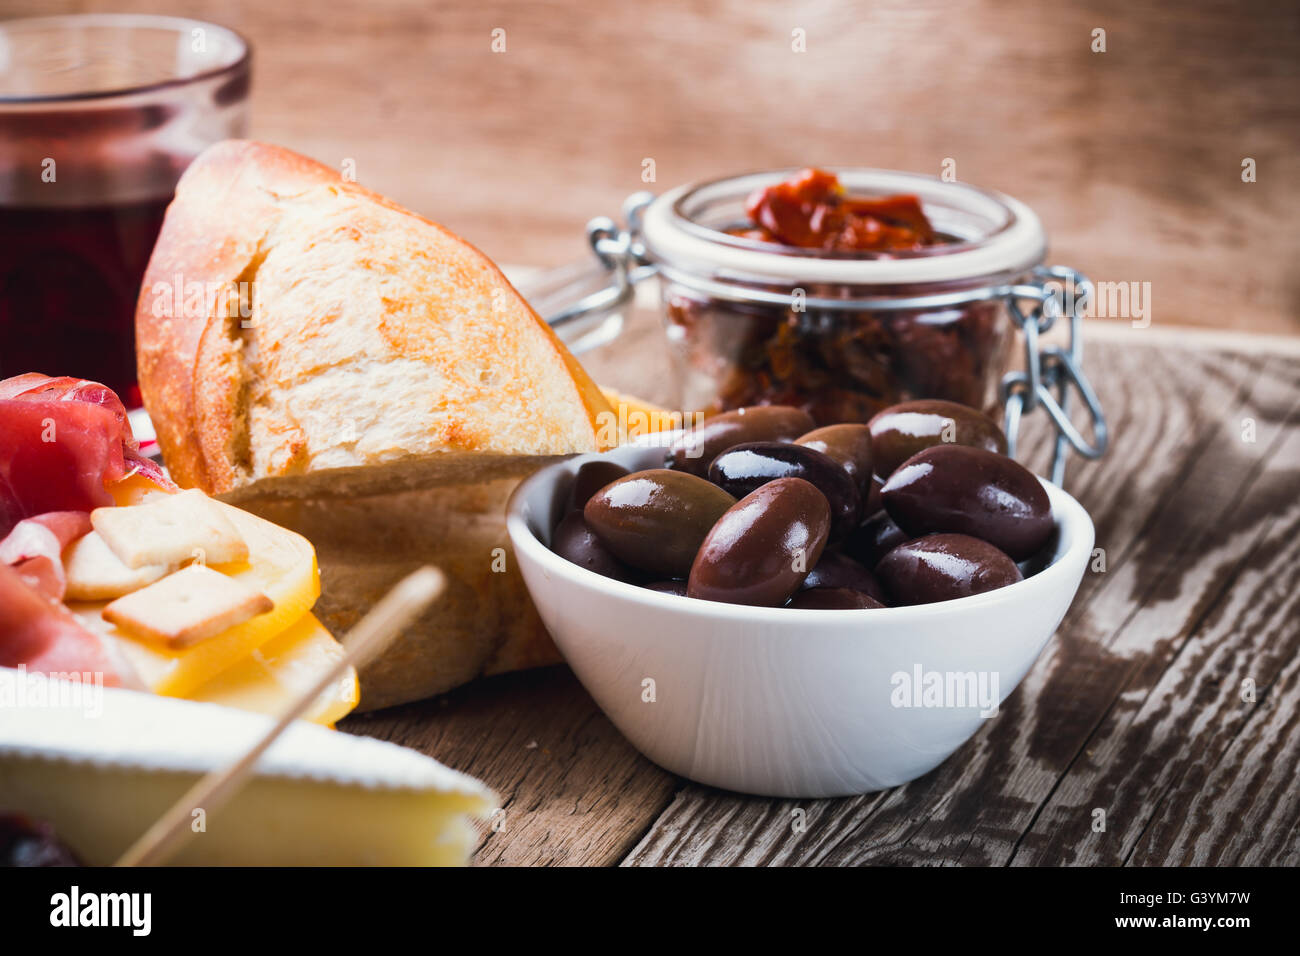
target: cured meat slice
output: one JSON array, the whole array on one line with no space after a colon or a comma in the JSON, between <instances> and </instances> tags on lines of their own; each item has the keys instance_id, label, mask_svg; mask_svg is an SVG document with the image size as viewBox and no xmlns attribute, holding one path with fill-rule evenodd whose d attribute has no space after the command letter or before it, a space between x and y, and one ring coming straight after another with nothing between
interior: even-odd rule
<instances>
[{"instance_id":1,"label":"cured meat slice","mask_svg":"<svg viewBox=\"0 0 1300 956\"><path fill-rule=\"evenodd\" d=\"M76 674L102 675L103 684L117 687L124 683L121 672L101 637L86 629L64 605L45 597L29 585L14 568L0 563L0 666L13 667L25 666L27 670L51 675Z\"/></svg>"},{"instance_id":2,"label":"cured meat slice","mask_svg":"<svg viewBox=\"0 0 1300 956\"><path fill-rule=\"evenodd\" d=\"M20 521L0 543L0 562L12 566L27 583L49 599L60 601L64 598L66 583L62 554L64 547L91 531L89 513L77 511L60 511L48 513Z\"/></svg>"},{"instance_id":3,"label":"cured meat slice","mask_svg":"<svg viewBox=\"0 0 1300 956\"><path fill-rule=\"evenodd\" d=\"M140 455L122 403L110 389L97 383L67 377L56 378L30 373L0 381L0 536L7 536L19 521L52 511L86 511L113 503L105 485L140 471L163 488L174 488L156 463Z\"/></svg>"}]
</instances>

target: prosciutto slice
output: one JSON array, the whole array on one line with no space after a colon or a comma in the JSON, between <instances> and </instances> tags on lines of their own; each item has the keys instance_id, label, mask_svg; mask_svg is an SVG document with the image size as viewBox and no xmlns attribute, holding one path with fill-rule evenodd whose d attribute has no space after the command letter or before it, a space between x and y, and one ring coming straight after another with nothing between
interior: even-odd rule
<instances>
[{"instance_id":1,"label":"prosciutto slice","mask_svg":"<svg viewBox=\"0 0 1300 956\"><path fill-rule=\"evenodd\" d=\"M49 513L20 521L0 544L0 562L13 567L27 584L46 597L61 602L66 592L66 579L62 558L64 547L91 531L90 515L86 512L62 511Z\"/></svg>"},{"instance_id":2,"label":"prosciutto slice","mask_svg":"<svg viewBox=\"0 0 1300 956\"><path fill-rule=\"evenodd\" d=\"M84 627L62 602L66 583L61 555L66 546L90 530L89 511L114 504L108 486L134 473L142 473L161 487L175 488L156 464L140 454L121 401L111 390L100 384L67 377L55 378L33 373L0 381L0 666L23 666L36 673L102 673L105 684L122 684L124 672L104 638Z\"/></svg>"},{"instance_id":3,"label":"prosciutto slice","mask_svg":"<svg viewBox=\"0 0 1300 956\"><path fill-rule=\"evenodd\" d=\"M52 511L86 511L113 503L105 486L138 471L164 488L174 488L156 463L140 454L122 404L114 392L103 385L69 377L53 378L33 372L0 381L0 537L8 535L19 521Z\"/></svg>"},{"instance_id":4,"label":"prosciutto slice","mask_svg":"<svg viewBox=\"0 0 1300 956\"><path fill-rule=\"evenodd\" d=\"M12 667L25 666L28 671L52 675L79 673L100 674L106 686L118 686L124 683L123 674L103 638L84 627L64 605L48 598L29 585L15 568L0 563L0 666Z\"/></svg>"}]
</instances>

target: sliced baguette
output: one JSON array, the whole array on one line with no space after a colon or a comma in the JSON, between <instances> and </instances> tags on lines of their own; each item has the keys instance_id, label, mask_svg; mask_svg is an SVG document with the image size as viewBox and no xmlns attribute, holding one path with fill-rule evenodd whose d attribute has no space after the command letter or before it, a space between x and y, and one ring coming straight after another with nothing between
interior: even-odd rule
<instances>
[{"instance_id":1,"label":"sliced baguette","mask_svg":"<svg viewBox=\"0 0 1300 956\"><path fill-rule=\"evenodd\" d=\"M439 225L406 210L313 161L276 146L229 140L207 149L182 176L144 279L136 320L139 380L168 467L180 484L234 497L347 495L521 475L545 457L599 449L598 415L611 409L600 391L568 351L486 256Z\"/></svg>"}]
</instances>

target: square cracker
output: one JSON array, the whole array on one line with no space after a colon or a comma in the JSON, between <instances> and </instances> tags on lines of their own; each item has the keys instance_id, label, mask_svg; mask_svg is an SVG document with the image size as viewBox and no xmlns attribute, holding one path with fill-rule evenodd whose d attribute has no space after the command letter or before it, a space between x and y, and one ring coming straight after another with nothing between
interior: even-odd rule
<instances>
[{"instance_id":1,"label":"square cracker","mask_svg":"<svg viewBox=\"0 0 1300 956\"><path fill-rule=\"evenodd\" d=\"M248 559L248 548L240 534L222 513L218 504L196 488L175 494L158 497L144 504L96 509L91 513L92 525L115 555L129 568L137 569L149 565L177 566L196 558L203 564L221 564Z\"/></svg>"},{"instance_id":2,"label":"square cracker","mask_svg":"<svg viewBox=\"0 0 1300 956\"><path fill-rule=\"evenodd\" d=\"M173 648L189 647L272 609L275 605L268 597L240 580L226 576L204 565L191 565L156 582L115 600L101 611L104 619L134 634L166 643Z\"/></svg>"},{"instance_id":3,"label":"square cracker","mask_svg":"<svg viewBox=\"0 0 1300 956\"><path fill-rule=\"evenodd\" d=\"M111 550L97 532L92 531L67 546L63 553L63 562L66 581L65 599L71 601L96 601L113 599L142 588L167 575L174 567L167 565L146 565L135 569L127 567Z\"/></svg>"}]
</instances>

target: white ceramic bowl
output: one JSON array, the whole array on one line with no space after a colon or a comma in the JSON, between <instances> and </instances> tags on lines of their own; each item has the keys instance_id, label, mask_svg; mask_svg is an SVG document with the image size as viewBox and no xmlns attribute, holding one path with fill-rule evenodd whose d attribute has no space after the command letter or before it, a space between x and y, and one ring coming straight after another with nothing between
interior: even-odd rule
<instances>
[{"instance_id":1,"label":"white ceramic bowl","mask_svg":"<svg viewBox=\"0 0 1300 956\"><path fill-rule=\"evenodd\" d=\"M584 686L621 732L647 757L672 772L704 784L765 796L816 797L858 794L902 784L932 770L967 740L1019 683L1059 624L1077 589L1093 546L1094 530L1088 514L1069 494L1044 481L1058 528L1051 564L1023 581L992 592L930 605L872 610L800 610L746 607L662 594L600 576L551 553L549 543L575 472L592 454L549 465L523 482L509 501L507 527L527 586L549 632ZM662 448L624 447L603 456L633 470L662 466Z\"/></svg>"}]
</instances>

